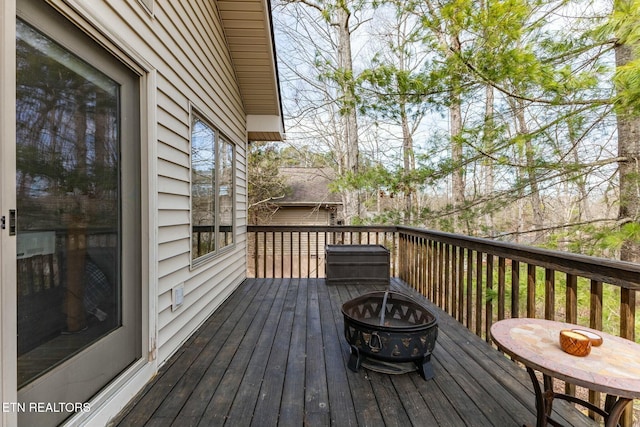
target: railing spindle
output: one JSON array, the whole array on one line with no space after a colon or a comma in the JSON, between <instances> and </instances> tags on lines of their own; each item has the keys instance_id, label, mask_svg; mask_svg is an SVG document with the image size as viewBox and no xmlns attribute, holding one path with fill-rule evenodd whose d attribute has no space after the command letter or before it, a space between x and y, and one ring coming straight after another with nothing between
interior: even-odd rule
<instances>
[{"instance_id":1,"label":"railing spindle","mask_svg":"<svg viewBox=\"0 0 640 427\"><path fill-rule=\"evenodd\" d=\"M438 296L439 306L446 310L446 306L444 298L444 290L443 269L444 265L443 258L443 243L439 242L436 245L436 256L437 254L436 270L437 290Z\"/></svg>"},{"instance_id":2,"label":"railing spindle","mask_svg":"<svg viewBox=\"0 0 640 427\"><path fill-rule=\"evenodd\" d=\"M263 232L263 249L264 253L263 268L263 277L266 278L267 276L267 232Z\"/></svg>"},{"instance_id":3,"label":"railing spindle","mask_svg":"<svg viewBox=\"0 0 640 427\"><path fill-rule=\"evenodd\" d=\"M475 321L475 330L477 335L482 337L482 329L483 323L482 319L483 295L483 258L484 254L481 252L476 252L476 284Z\"/></svg>"},{"instance_id":4,"label":"railing spindle","mask_svg":"<svg viewBox=\"0 0 640 427\"><path fill-rule=\"evenodd\" d=\"M271 270L272 268L271 276L269 277L276 277L276 270L277 252L277 248L275 243L276 241L276 235L275 230L272 234L271 244L273 248L271 252L273 254L272 257Z\"/></svg>"},{"instance_id":5,"label":"railing spindle","mask_svg":"<svg viewBox=\"0 0 640 427\"><path fill-rule=\"evenodd\" d=\"M493 255L487 253L486 258L486 289L485 296L486 300L485 305L485 339L487 342L491 342L490 333L489 333L493 320L493 269Z\"/></svg>"},{"instance_id":6,"label":"railing spindle","mask_svg":"<svg viewBox=\"0 0 640 427\"><path fill-rule=\"evenodd\" d=\"M444 244L444 278L445 296L444 294L445 302L445 311L451 314L452 312L450 304L450 263L451 259L450 254L450 247L448 244Z\"/></svg>"},{"instance_id":7,"label":"railing spindle","mask_svg":"<svg viewBox=\"0 0 640 427\"><path fill-rule=\"evenodd\" d=\"M294 251L293 231L290 231L288 235L289 243L290 247L289 254L288 259L289 257L289 274L287 277L293 278Z\"/></svg>"},{"instance_id":8,"label":"railing spindle","mask_svg":"<svg viewBox=\"0 0 640 427\"><path fill-rule=\"evenodd\" d=\"M566 303L565 307L566 313L566 322L575 324L578 322L577 315L577 276L570 274L566 274Z\"/></svg>"},{"instance_id":9,"label":"railing spindle","mask_svg":"<svg viewBox=\"0 0 640 427\"><path fill-rule=\"evenodd\" d=\"M432 249L431 257L432 267L432 284L431 282L433 297L433 301L440 306L442 306L441 299L441 282L439 272L440 268L439 255L439 243L433 240L431 241Z\"/></svg>"},{"instance_id":10,"label":"railing spindle","mask_svg":"<svg viewBox=\"0 0 640 427\"><path fill-rule=\"evenodd\" d=\"M259 243L258 232L254 232L253 234L254 246L254 275L256 278L259 277L259 259L258 255L259 253L259 249L258 247Z\"/></svg>"},{"instance_id":11,"label":"railing spindle","mask_svg":"<svg viewBox=\"0 0 640 427\"><path fill-rule=\"evenodd\" d=\"M628 289L622 288L620 296L620 336L633 341L635 338L634 333L636 301L636 291Z\"/></svg>"},{"instance_id":12,"label":"railing spindle","mask_svg":"<svg viewBox=\"0 0 640 427\"><path fill-rule=\"evenodd\" d=\"M418 244L419 244L419 248L416 261L417 265L418 276L418 280L417 287L420 291L422 295L426 295L425 290L426 286L425 275L425 243L423 238L420 238Z\"/></svg>"},{"instance_id":13,"label":"railing spindle","mask_svg":"<svg viewBox=\"0 0 640 427\"><path fill-rule=\"evenodd\" d=\"M499 257L498 262L498 320L501 320L505 318L506 294L506 261L504 257Z\"/></svg>"},{"instance_id":14,"label":"railing spindle","mask_svg":"<svg viewBox=\"0 0 640 427\"><path fill-rule=\"evenodd\" d=\"M300 231L298 231L297 237L298 243L298 273L297 277L302 277L302 236ZM292 278L294 277L292 274Z\"/></svg>"},{"instance_id":15,"label":"railing spindle","mask_svg":"<svg viewBox=\"0 0 640 427\"><path fill-rule=\"evenodd\" d=\"M536 267L532 264L528 264L527 267L527 316L531 318L536 318L536 299L535 301L536 293Z\"/></svg>"},{"instance_id":16,"label":"railing spindle","mask_svg":"<svg viewBox=\"0 0 640 427\"><path fill-rule=\"evenodd\" d=\"M520 262L512 260L511 265L511 318L519 318L519 312L520 300L519 296L520 290Z\"/></svg>"},{"instance_id":17,"label":"railing spindle","mask_svg":"<svg viewBox=\"0 0 640 427\"><path fill-rule=\"evenodd\" d=\"M464 285L465 257L465 249L459 246L458 251L458 275L457 273L458 281L458 320L460 323L464 323L464 316L465 312L464 309L465 295L464 291L465 283Z\"/></svg>"},{"instance_id":18,"label":"railing spindle","mask_svg":"<svg viewBox=\"0 0 640 427\"><path fill-rule=\"evenodd\" d=\"M467 271L466 284L466 325L469 330L473 330L472 327L472 323L473 319L472 315L473 297L473 255L474 251L470 249L467 249L467 263L466 267Z\"/></svg>"},{"instance_id":19,"label":"railing spindle","mask_svg":"<svg viewBox=\"0 0 640 427\"><path fill-rule=\"evenodd\" d=\"M551 269L547 268L545 271L545 319L550 320L555 320L555 271Z\"/></svg>"}]
</instances>

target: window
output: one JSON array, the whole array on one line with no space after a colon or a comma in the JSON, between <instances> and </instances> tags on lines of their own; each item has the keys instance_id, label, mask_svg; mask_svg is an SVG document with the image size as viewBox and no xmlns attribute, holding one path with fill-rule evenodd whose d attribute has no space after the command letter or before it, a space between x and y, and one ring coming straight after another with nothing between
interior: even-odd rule
<instances>
[{"instance_id":1,"label":"window","mask_svg":"<svg viewBox=\"0 0 640 427\"><path fill-rule=\"evenodd\" d=\"M192 233L192 260L200 259L234 243L233 227L234 223L234 178L235 174L234 165L234 145L228 142L224 136L195 112L192 116L191 131L191 211Z\"/></svg>"}]
</instances>

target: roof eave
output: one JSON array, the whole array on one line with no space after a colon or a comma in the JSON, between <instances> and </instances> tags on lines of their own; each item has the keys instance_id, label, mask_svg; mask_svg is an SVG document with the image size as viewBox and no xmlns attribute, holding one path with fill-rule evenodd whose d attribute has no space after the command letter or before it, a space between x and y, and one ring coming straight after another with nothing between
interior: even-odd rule
<instances>
[{"instance_id":1,"label":"roof eave","mask_svg":"<svg viewBox=\"0 0 640 427\"><path fill-rule=\"evenodd\" d=\"M269 0L217 0L223 26L247 118L248 140L253 141L280 141L285 139L282 114L282 107L270 2Z\"/></svg>"}]
</instances>

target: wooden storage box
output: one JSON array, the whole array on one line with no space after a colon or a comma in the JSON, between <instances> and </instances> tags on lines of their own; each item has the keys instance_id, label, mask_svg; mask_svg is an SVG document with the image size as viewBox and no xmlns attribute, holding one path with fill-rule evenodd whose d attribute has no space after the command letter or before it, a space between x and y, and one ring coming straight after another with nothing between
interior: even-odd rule
<instances>
[{"instance_id":1,"label":"wooden storage box","mask_svg":"<svg viewBox=\"0 0 640 427\"><path fill-rule=\"evenodd\" d=\"M328 284L352 284L356 283L369 284L380 284L389 285L390 277L390 254L388 249L381 245L327 245L326 250L326 279Z\"/></svg>"}]
</instances>

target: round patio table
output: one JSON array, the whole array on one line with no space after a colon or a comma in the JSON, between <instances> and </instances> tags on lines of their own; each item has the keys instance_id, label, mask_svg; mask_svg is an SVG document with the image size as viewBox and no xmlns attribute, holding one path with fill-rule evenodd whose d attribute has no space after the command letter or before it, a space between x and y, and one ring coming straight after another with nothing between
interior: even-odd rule
<instances>
[{"instance_id":1,"label":"round patio table","mask_svg":"<svg viewBox=\"0 0 640 427\"><path fill-rule=\"evenodd\" d=\"M537 415L537 426L542 427L547 425L560 426L561 424L551 418L553 399L557 398L579 404L603 416L606 427L616 426L626 406L634 400L640 398L640 345L628 340L585 327L568 323L539 319L519 318L499 321L491 326L491 337L500 350L525 365L534 386ZM564 352L559 345L559 332L564 329L577 329L599 334L603 339L602 345L592 348L590 354L584 357L574 356ZM607 394L604 410L577 397L554 392L552 378L557 378L566 382ZM542 372L543 377L543 391L534 371Z\"/></svg>"}]
</instances>

